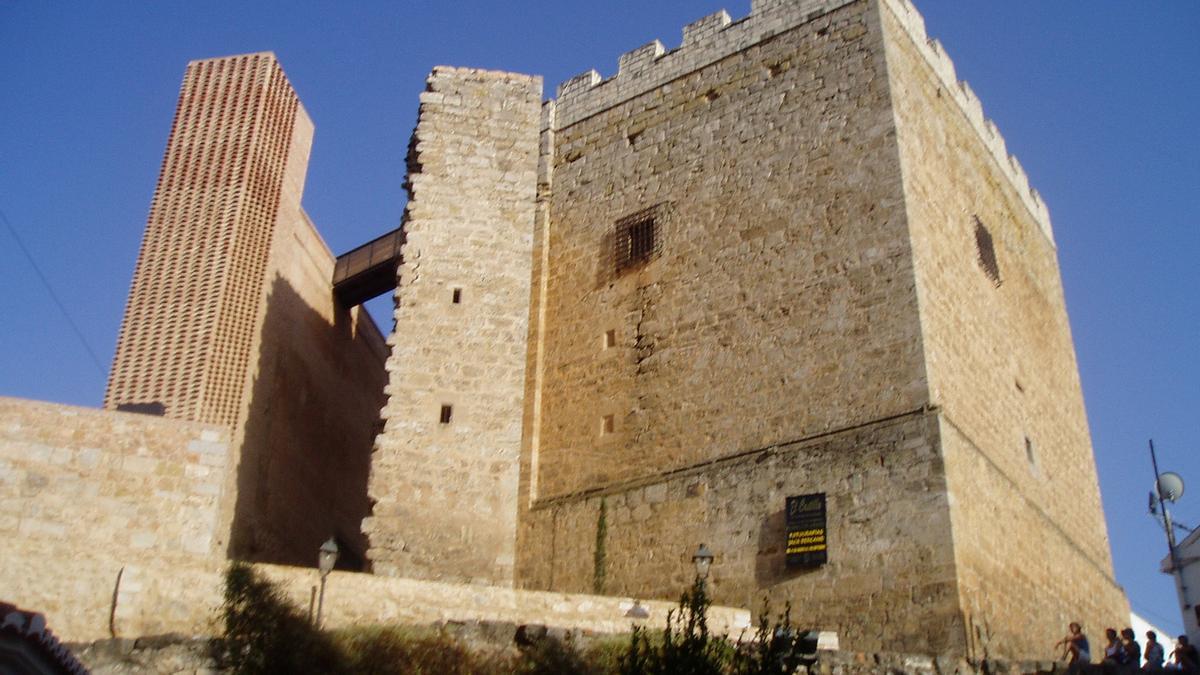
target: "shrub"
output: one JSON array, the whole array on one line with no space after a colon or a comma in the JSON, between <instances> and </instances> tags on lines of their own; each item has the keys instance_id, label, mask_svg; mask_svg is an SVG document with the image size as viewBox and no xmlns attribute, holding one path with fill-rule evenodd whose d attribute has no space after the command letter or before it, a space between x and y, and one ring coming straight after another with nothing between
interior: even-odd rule
<instances>
[{"instance_id":1,"label":"shrub","mask_svg":"<svg viewBox=\"0 0 1200 675\"><path fill-rule=\"evenodd\" d=\"M306 616L289 604L275 588L246 564L234 561L226 572L222 615L224 626L221 654L223 665L239 675L252 675L276 673L294 673L300 675L311 673L337 674L344 671L338 650L326 636L312 627Z\"/></svg>"},{"instance_id":2,"label":"shrub","mask_svg":"<svg viewBox=\"0 0 1200 675\"><path fill-rule=\"evenodd\" d=\"M669 613L666 628L659 637L639 627L634 627L626 649L619 659L618 674L625 675L776 675L795 672L798 666L815 664L815 633L796 631L790 623L790 602L774 623L770 622L770 607L765 602L753 640L739 643L736 649L724 636L711 636L705 617L711 604L702 581L697 579L690 590L682 596L678 609Z\"/></svg>"},{"instance_id":3,"label":"shrub","mask_svg":"<svg viewBox=\"0 0 1200 675\"><path fill-rule=\"evenodd\" d=\"M630 639L629 649L620 662L620 675L720 675L726 672L731 660L733 650L727 639L710 635L707 623L707 612L711 604L703 580L697 577L692 587L682 595L678 609L668 613L667 624L660 641L651 640L646 630L635 627Z\"/></svg>"},{"instance_id":4,"label":"shrub","mask_svg":"<svg viewBox=\"0 0 1200 675\"><path fill-rule=\"evenodd\" d=\"M471 650L454 637L433 629L419 628L370 626L363 628L344 629L334 633L334 639L343 657L346 671L364 675L483 675L515 672L514 656L498 652L488 653Z\"/></svg>"},{"instance_id":5,"label":"shrub","mask_svg":"<svg viewBox=\"0 0 1200 675\"><path fill-rule=\"evenodd\" d=\"M814 634L796 632L790 624L790 604L773 624L769 618L769 608L765 605L752 641L733 646L724 636L711 636L706 619L711 602L700 579L681 597L679 607L668 614L666 629L660 632L635 627L622 649L616 639L596 640L580 651L571 635L562 640L550 637L528 643L518 652L511 649L474 650L452 635L432 628L384 626L357 627L326 633L316 630L300 610L290 605L278 590L246 564L234 562L226 572L222 615L225 631L220 647L222 666L237 674L256 675L269 673L338 675L351 673L367 675L610 675L775 675L794 672L797 665L813 663Z\"/></svg>"},{"instance_id":6,"label":"shrub","mask_svg":"<svg viewBox=\"0 0 1200 675\"><path fill-rule=\"evenodd\" d=\"M522 659L513 672L522 675L605 675L604 671L591 656L591 652L584 654L577 649L573 637L569 634L563 641L553 637L543 638L522 649Z\"/></svg>"},{"instance_id":7,"label":"shrub","mask_svg":"<svg viewBox=\"0 0 1200 675\"><path fill-rule=\"evenodd\" d=\"M769 621L770 605L764 602L754 640L740 645L734 657L732 672L738 675L777 675L783 673L793 673L799 665L811 665L815 660L815 635L795 630L790 623L791 606L789 602L774 624Z\"/></svg>"}]
</instances>

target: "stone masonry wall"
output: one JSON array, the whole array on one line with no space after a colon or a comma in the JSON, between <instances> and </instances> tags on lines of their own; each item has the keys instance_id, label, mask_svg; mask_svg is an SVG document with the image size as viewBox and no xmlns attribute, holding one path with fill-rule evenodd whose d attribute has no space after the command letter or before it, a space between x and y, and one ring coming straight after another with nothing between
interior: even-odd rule
<instances>
[{"instance_id":1,"label":"stone masonry wall","mask_svg":"<svg viewBox=\"0 0 1200 675\"><path fill-rule=\"evenodd\" d=\"M299 206L293 211L282 213L276 228L263 303L265 309L246 388L247 411L239 440L239 463L229 476L232 514L229 554L240 559L309 566L316 564L316 550L328 537L335 536L343 553L340 560L347 569L365 569L366 541L359 527L370 510L367 488L371 453L380 412L385 401L387 344L364 307L344 308L330 290L335 258Z\"/></svg>"},{"instance_id":2,"label":"stone masonry wall","mask_svg":"<svg viewBox=\"0 0 1200 675\"><path fill-rule=\"evenodd\" d=\"M932 405L940 407L959 572L965 610L974 621L975 650L1003 656L1045 656L1044 635L1052 635L1072 619L1094 628L1122 623L1129 610L1121 590L1115 583L1079 379L1054 246L1045 210L1030 207L1028 185L1012 178L1013 161L996 151L996 142L980 132L978 105L963 107L965 85L959 87L906 2L881 2L913 247ZM994 249L999 277L991 278L981 260L978 230L983 227Z\"/></svg>"},{"instance_id":3,"label":"stone masonry wall","mask_svg":"<svg viewBox=\"0 0 1200 675\"><path fill-rule=\"evenodd\" d=\"M774 615L790 600L794 625L837 631L843 648L962 654L966 646L958 599L945 479L940 457L937 414L919 411L880 422L763 449L683 470L644 478L583 495L541 500L526 516L526 527L537 533L522 551L520 580L525 586L577 592L594 589L597 567L595 555L601 502L605 503L604 593L637 597L676 598L695 574L690 558L699 543L706 543L716 556L710 575L710 589L716 602L760 611L768 598ZM827 493L829 563L811 570L787 570L784 564L786 496L816 492Z\"/></svg>"},{"instance_id":4,"label":"stone masonry wall","mask_svg":"<svg viewBox=\"0 0 1200 675\"><path fill-rule=\"evenodd\" d=\"M546 271L544 360L536 467L536 499L562 495L859 424L920 408L926 391L909 247L879 25L861 1L835 10L569 126L557 123ZM662 254L640 267L618 274L612 265L616 220L648 208L657 208Z\"/></svg>"},{"instance_id":5,"label":"stone masonry wall","mask_svg":"<svg viewBox=\"0 0 1200 675\"><path fill-rule=\"evenodd\" d=\"M230 455L228 432L216 426L121 412L93 410L0 397L0 535L10 542L0 560L0 598L45 614L57 634L72 639L94 639L141 626L143 618L133 609L142 593L157 595L144 578L158 570L197 565L209 554L218 529L217 507L222 477ZM182 601L185 592L177 588L168 595L173 600L157 604L155 614L165 622L189 615L192 610Z\"/></svg>"},{"instance_id":6,"label":"stone masonry wall","mask_svg":"<svg viewBox=\"0 0 1200 675\"><path fill-rule=\"evenodd\" d=\"M438 582L336 571L327 578L321 625L329 630L386 625L407 626L458 624L489 622L517 625L530 624L597 633L627 633L633 621L624 615L634 606L633 598L515 590L510 588ZM148 591L128 597L124 609L142 620L117 633L118 637L148 637L174 634L190 637L219 636L224 566L184 565L160 566L143 574L140 581ZM304 612L309 611L313 589L320 583L316 569L255 563L254 570L275 585L285 601ZM713 605L708 613L711 629L736 635L749 625L750 613L743 609ZM47 622L63 641L87 641L109 637L108 633L80 632L48 615ZM676 602L640 601L649 614L644 623L651 628L664 628L667 612L678 607ZM167 611L177 604L187 608L187 615Z\"/></svg>"},{"instance_id":7,"label":"stone masonry wall","mask_svg":"<svg viewBox=\"0 0 1200 675\"><path fill-rule=\"evenodd\" d=\"M369 557L377 574L438 580L512 584L516 522L516 510L536 194L541 78L486 71L439 67L431 74L421 107L409 162L410 197L404 223L407 236L397 289L396 332L391 339L385 428L376 441L369 482L374 515L362 523L370 543Z\"/></svg>"},{"instance_id":8,"label":"stone masonry wall","mask_svg":"<svg viewBox=\"0 0 1200 675\"><path fill-rule=\"evenodd\" d=\"M734 22L724 9L695 21L683 27L681 47L669 51L657 40L622 54L618 60L618 73L604 80L594 69L574 77L559 85L557 90L558 122L562 127L567 127L596 113L670 83L674 80L749 48L852 1L848 0L751 0L751 14Z\"/></svg>"}]
</instances>

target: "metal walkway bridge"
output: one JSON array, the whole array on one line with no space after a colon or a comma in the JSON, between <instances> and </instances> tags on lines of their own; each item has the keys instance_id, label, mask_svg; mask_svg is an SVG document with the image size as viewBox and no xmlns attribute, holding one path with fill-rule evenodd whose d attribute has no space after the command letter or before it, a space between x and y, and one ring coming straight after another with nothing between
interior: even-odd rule
<instances>
[{"instance_id":1,"label":"metal walkway bridge","mask_svg":"<svg viewBox=\"0 0 1200 675\"><path fill-rule=\"evenodd\" d=\"M334 294L346 307L352 307L395 289L397 282L397 269L401 261L400 250L406 238L401 228L392 231L337 257L332 280Z\"/></svg>"}]
</instances>

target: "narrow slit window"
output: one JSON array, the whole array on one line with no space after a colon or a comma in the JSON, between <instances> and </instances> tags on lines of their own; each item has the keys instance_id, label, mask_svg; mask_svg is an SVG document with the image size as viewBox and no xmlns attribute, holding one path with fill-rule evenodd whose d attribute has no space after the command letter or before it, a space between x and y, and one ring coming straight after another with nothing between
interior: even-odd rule
<instances>
[{"instance_id":1,"label":"narrow slit window","mask_svg":"<svg viewBox=\"0 0 1200 675\"><path fill-rule=\"evenodd\" d=\"M1037 458L1034 443L1030 438L1025 437L1025 451L1027 460L1031 467L1036 470L1037 466Z\"/></svg>"},{"instance_id":2,"label":"narrow slit window","mask_svg":"<svg viewBox=\"0 0 1200 675\"><path fill-rule=\"evenodd\" d=\"M452 405L442 405L440 411L440 415L439 420L440 424L450 424L452 417Z\"/></svg>"},{"instance_id":3,"label":"narrow slit window","mask_svg":"<svg viewBox=\"0 0 1200 675\"><path fill-rule=\"evenodd\" d=\"M461 304L462 296L462 288L454 288L452 292L452 304Z\"/></svg>"},{"instance_id":4,"label":"narrow slit window","mask_svg":"<svg viewBox=\"0 0 1200 675\"><path fill-rule=\"evenodd\" d=\"M978 262L983 270L995 287L999 287L1002 282L995 249L992 236L980 218L973 215L975 226L975 236Z\"/></svg>"},{"instance_id":5,"label":"narrow slit window","mask_svg":"<svg viewBox=\"0 0 1200 675\"><path fill-rule=\"evenodd\" d=\"M603 344L603 349L608 349L614 347L616 343L615 330L609 330L604 333Z\"/></svg>"},{"instance_id":6,"label":"narrow slit window","mask_svg":"<svg viewBox=\"0 0 1200 675\"><path fill-rule=\"evenodd\" d=\"M606 415L602 417L601 424L601 435L606 435L614 433L614 415Z\"/></svg>"}]
</instances>

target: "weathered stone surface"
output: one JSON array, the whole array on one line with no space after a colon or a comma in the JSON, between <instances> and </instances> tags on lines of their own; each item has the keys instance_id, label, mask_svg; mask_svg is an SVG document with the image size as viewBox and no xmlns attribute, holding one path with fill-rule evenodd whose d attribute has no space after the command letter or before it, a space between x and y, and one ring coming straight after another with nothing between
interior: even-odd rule
<instances>
[{"instance_id":1,"label":"weathered stone surface","mask_svg":"<svg viewBox=\"0 0 1200 675\"><path fill-rule=\"evenodd\" d=\"M1130 609L1114 576L1076 362L1048 217L1003 150L1003 143L965 90L945 81L946 68L914 23L911 7L899 1L880 3L915 267L930 404L940 410L941 453L945 459L961 608L969 624L969 653L976 656L1045 655L1045 636L1058 634L1069 621L1078 621L1093 628L1125 624ZM983 268L976 230L982 225L990 236L999 272L999 284Z\"/></svg>"},{"instance_id":2,"label":"weathered stone surface","mask_svg":"<svg viewBox=\"0 0 1200 675\"><path fill-rule=\"evenodd\" d=\"M655 42L621 56L619 74L603 81L593 72L564 84L543 125L543 157L525 424L518 581L530 587L589 589L596 575L596 537L600 500L607 506L606 587L653 596L688 574L687 556L701 540L718 552L716 594L726 602L756 606L755 594L789 598L863 647L986 656L1045 656L1044 639L1075 618L1091 626L1116 622L1127 607L1114 582L1048 214L981 106L904 0L760 3L744 21L729 24L717 14L688 28L683 46L664 55ZM831 565L787 580L762 541L774 542L769 517L790 493L825 492L831 496ZM656 212L662 248L630 272L613 267L618 219L651 207ZM832 432L819 467L795 458L766 471L744 459L803 447ZM989 279L979 233L976 218L994 241L1000 276ZM922 418L919 430L893 438L893 418L911 413ZM864 515L862 502L889 506Z\"/></svg>"},{"instance_id":3,"label":"weathered stone surface","mask_svg":"<svg viewBox=\"0 0 1200 675\"><path fill-rule=\"evenodd\" d=\"M594 551L600 501L606 501L606 592L643 597L672 597L694 574L690 556L701 541L717 554L710 575L710 592L718 602L760 611L768 600L773 616L790 601L795 624L838 632L840 644L872 652L897 643L910 644L913 652L935 653L960 649L961 621L957 606L955 565L942 462L938 455L937 416L918 412L892 420L767 449L645 479L640 483L610 485L596 493L538 500L524 522L537 536L525 539L520 580L530 587L580 591L592 588ZM823 491L829 495L829 564L815 570L785 570L785 496ZM633 499L634 495L664 490L666 499L655 503ZM689 496L690 486L704 484L705 491ZM899 449L914 438L921 442L915 447Z\"/></svg>"},{"instance_id":4,"label":"weathered stone surface","mask_svg":"<svg viewBox=\"0 0 1200 675\"><path fill-rule=\"evenodd\" d=\"M490 624L494 630L503 625L541 624L564 630L598 633L628 632L632 620L625 616L635 603L634 598L520 590L475 584L457 584L334 571L327 579L322 618L324 627L331 630L376 625L401 625ZM195 559L147 560L139 566L126 565L115 603L115 636L130 639L112 644L129 646L138 637L177 634L188 638L219 635L223 569ZM47 622L64 641L83 642L110 638L110 604L90 608L76 598L66 598L65 611L46 605ZM254 568L276 585L287 601L302 611L308 610L320 577L315 569L258 564ZM749 626L750 613L743 609L714 605L707 616L714 631L736 635ZM668 611L678 608L674 602L641 600L649 615L643 622L651 628L664 628ZM71 568L85 582L105 569L103 561L80 557ZM47 584L51 576L24 575L30 583Z\"/></svg>"},{"instance_id":5,"label":"weathered stone surface","mask_svg":"<svg viewBox=\"0 0 1200 675\"><path fill-rule=\"evenodd\" d=\"M499 633L524 624L617 628L628 600L518 592L495 585L667 598L688 584L694 547L702 541L718 554L710 582L717 601L751 607L791 601L797 622L840 632L844 646L865 651L820 662L818 672L994 672L1018 667L984 658L1048 655L1046 641L1072 619L1094 626L1122 624L1128 607L1114 579L1049 219L1044 205L978 103L907 0L755 0L745 20L717 13L688 25L678 50L654 41L623 54L611 79L590 71L563 84L539 112L540 79L504 73L438 67L429 79L411 149L406 231L382 429L376 440L367 498L367 450L381 398L383 345L366 315L334 306L326 284L332 259L299 206L312 128L270 54L237 57L225 66L260 74L276 102L274 136L250 140L265 177L247 203L272 205L231 229L241 261L234 306L205 304L190 286L176 310L201 310L198 321L181 328L183 313L159 316L169 341L205 338L177 355L156 352L151 309L174 292L170 236L148 230L108 403L162 401L170 415L217 421L212 427L0 400L0 532L19 538L18 552L0 560L0 593L46 613L66 636L208 634L225 554L308 564L319 541L336 532L351 560L367 546L377 576L333 575L330 621L485 622ZM814 571L784 568L784 497L812 491L828 495L830 562ZM205 167L172 163L211 128L178 126L165 165L170 176L203 181ZM300 603L310 597L312 571L266 567ZM222 269L208 250L203 263L219 273L192 286L220 285ZM160 188L150 225L165 204L180 197ZM888 648L940 658L872 653Z\"/></svg>"},{"instance_id":6,"label":"weathered stone surface","mask_svg":"<svg viewBox=\"0 0 1200 675\"><path fill-rule=\"evenodd\" d=\"M219 471L190 476L187 468L203 466L204 458L216 458L221 469L230 455L228 433L219 427L137 414L93 410L0 397L0 512L10 517L0 520L0 535L19 539L0 556L0 598L44 614L58 635L73 639L107 636L114 630L123 635L142 635L143 617L124 611L132 601L148 596L164 603L152 611L168 621L193 612L187 587L161 596L144 574L146 567L194 566L208 559L218 528ZM203 452L196 448L203 438Z\"/></svg>"},{"instance_id":7,"label":"weathered stone surface","mask_svg":"<svg viewBox=\"0 0 1200 675\"><path fill-rule=\"evenodd\" d=\"M404 221L406 236L396 298L397 333L392 336L384 431L378 438L371 468L370 493L375 508L362 527L370 540L370 557L376 574L511 585L515 554L517 485L536 184L541 78L477 70L438 67L430 77L421 105L410 161L410 197Z\"/></svg>"}]
</instances>

